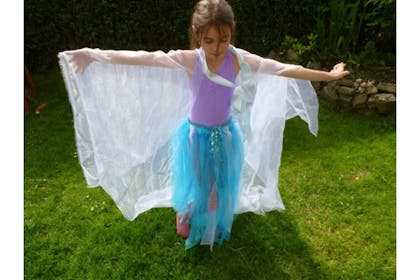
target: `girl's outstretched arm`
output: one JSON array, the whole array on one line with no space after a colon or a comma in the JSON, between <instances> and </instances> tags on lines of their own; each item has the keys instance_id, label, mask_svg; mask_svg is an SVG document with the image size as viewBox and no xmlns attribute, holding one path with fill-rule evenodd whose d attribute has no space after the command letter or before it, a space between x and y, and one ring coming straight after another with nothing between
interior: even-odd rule
<instances>
[{"instance_id":1,"label":"girl's outstretched arm","mask_svg":"<svg viewBox=\"0 0 420 280\"><path fill-rule=\"evenodd\" d=\"M282 76L292 78L315 81L330 81L339 79L349 74L349 71L345 70L346 63L341 62L335 65L332 70L328 72L324 71L309 69L304 67L300 67L286 70L281 73Z\"/></svg>"},{"instance_id":2,"label":"girl's outstretched arm","mask_svg":"<svg viewBox=\"0 0 420 280\"><path fill-rule=\"evenodd\" d=\"M253 54L241 49L237 49L242 56L244 60L250 67L252 71L269 74L282 76L292 78L315 81L329 81L339 79L349 74L349 71L344 69L346 64L342 62L335 65L333 69L329 72L309 69L302 66L284 63L271 59L263 58L257 55Z\"/></svg>"},{"instance_id":3,"label":"girl's outstretched arm","mask_svg":"<svg viewBox=\"0 0 420 280\"><path fill-rule=\"evenodd\" d=\"M70 60L70 64L72 64L76 72L84 72L91 62L98 61L117 64L120 64L154 66L167 67L183 67L191 70L194 63L194 51L186 50L170 51L168 54L161 51L150 52L144 51L116 50L103 50L97 49L83 48L77 50L65 51L65 53L71 56Z\"/></svg>"}]
</instances>

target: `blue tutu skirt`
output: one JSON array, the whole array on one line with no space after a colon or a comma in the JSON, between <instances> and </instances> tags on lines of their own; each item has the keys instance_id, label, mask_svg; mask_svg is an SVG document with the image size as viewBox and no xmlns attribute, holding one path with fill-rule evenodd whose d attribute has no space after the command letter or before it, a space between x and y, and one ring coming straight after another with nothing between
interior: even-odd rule
<instances>
[{"instance_id":1,"label":"blue tutu skirt","mask_svg":"<svg viewBox=\"0 0 420 280\"><path fill-rule=\"evenodd\" d=\"M242 166L244 158L242 135L237 120L230 119L227 123L217 126L209 127L193 123L187 120L178 128L172 140L172 156L173 204L175 211L182 213L180 218L190 226L190 232L185 244L187 249L197 244L213 246L214 241L220 244L230 237L232 223L234 218L234 213L237 206Z\"/></svg>"}]
</instances>

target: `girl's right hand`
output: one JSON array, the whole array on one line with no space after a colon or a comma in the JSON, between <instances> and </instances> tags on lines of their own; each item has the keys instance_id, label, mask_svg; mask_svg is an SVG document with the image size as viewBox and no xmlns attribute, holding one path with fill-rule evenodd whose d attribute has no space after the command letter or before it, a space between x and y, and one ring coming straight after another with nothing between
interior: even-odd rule
<instances>
[{"instance_id":1,"label":"girl's right hand","mask_svg":"<svg viewBox=\"0 0 420 280\"><path fill-rule=\"evenodd\" d=\"M331 79L334 80L340 79L349 74L351 73L347 70L345 70L345 68L346 64L343 62L336 64L330 72L329 72L331 76Z\"/></svg>"},{"instance_id":2,"label":"girl's right hand","mask_svg":"<svg viewBox=\"0 0 420 280\"><path fill-rule=\"evenodd\" d=\"M95 60L92 56L89 48L85 48L81 49L68 51L64 52L69 55L70 55L69 63L74 69L76 73L83 73L87 67L88 67L91 62L95 61Z\"/></svg>"}]
</instances>

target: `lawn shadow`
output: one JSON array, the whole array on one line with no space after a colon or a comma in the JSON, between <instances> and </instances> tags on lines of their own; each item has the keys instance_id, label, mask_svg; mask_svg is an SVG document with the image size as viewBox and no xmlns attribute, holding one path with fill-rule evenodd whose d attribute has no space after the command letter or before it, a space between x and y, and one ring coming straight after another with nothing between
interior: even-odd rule
<instances>
[{"instance_id":1,"label":"lawn shadow","mask_svg":"<svg viewBox=\"0 0 420 280\"><path fill-rule=\"evenodd\" d=\"M252 213L246 213L238 216L233 226L231 240L227 241L220 247L215 246L214 251L210 252L207 246L199 246L192 248L190 261L196 266L208 267L201 272L206 279L329 279L328 274L314 258L312 251L307 242L302 239L295 219L288 213L271 212L264 216L256 215Z\"/></svg>"}]
</instances>

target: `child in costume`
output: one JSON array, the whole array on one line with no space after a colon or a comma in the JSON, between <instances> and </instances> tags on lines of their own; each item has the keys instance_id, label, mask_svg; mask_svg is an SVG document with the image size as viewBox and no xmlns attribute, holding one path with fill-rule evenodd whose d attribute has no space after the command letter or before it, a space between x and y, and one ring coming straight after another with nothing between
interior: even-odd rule
<instances>
[{"instance_id":1,"label":"child in costume","mask_svg":"<svg viewBox=\"0 0 420 280\"><path fill-rule=\"evenodd\" d=\"M111 196L127 219L132 220L141 213L155 207L173 207L177 213L177 228L180 235L186 237L186 249L199 243L213 246L214 241L220 244L230 236L234 215L248 211L259 214L284 208L277 186L285 120L298 115L309 124L309 128L314 135L317 131L317 97L309 81L326 81L338 79L348 74L343 63L339 63L329 72L312 70L296 65L285 64L258 56L234 47L231 43L235 27L233 10L225 0L202 0L197 3L192 18L190 37L193 50L162 52L100 50L87 48L59 53L60 64L73 110L79 160L89 186L101 186Z\"/></svg>"}]
</instances>

